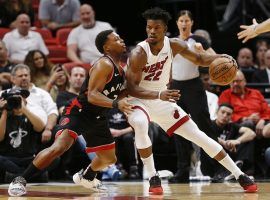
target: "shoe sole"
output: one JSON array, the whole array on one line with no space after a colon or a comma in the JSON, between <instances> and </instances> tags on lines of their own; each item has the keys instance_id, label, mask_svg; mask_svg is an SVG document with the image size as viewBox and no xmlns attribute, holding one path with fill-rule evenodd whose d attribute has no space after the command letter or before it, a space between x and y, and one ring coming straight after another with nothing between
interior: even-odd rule
<instances>
[{"instance_id":1,"label":"shoe sole","mask_svg":"<svg viewBox=\"0 0 270 200\"><path fill-rule=\"evenodd\" d=\"M156 195L162 195L163 193L163 188L161 187L157 187L153 188L149 188L149 193Z\"/></svg>"},{"instance_id":2,"label":"shoe sole","mask_svg":"<svg viewBox=\"0 0 270 200\"><path fill-rule=\"evenodd\" d=\"M72 178L74 183L77 185L80 185L80 181L79 174L77 173L75 173Z\"/></svg>"},{"instance_id":3,"label":"shoe sole","mask_svg":"<svg viewBox=\"0 0 270 200\"><path fill-rule=\"evenodd\" d=\"M252 185L244 187L245 193L256 193L258 190L257 185L255 184L253 185Z\"/></svg>"},{"instance_id":4,"label":"shoe sole","mask_svg":"<svg viewBox=\"0 0 270 200\"><path fill-rule=\"evenodd\" d=\"M18 184L14 184L11 189L9 186L8 191L9 196L14 197L19 197L25 195L26 195L27 192L25 188L24 189L23 193L22 191L20 192L13 192L13 190L17 191L16 190L15 188L20 186L15 186Z\"/></svg>"}]
</instances>

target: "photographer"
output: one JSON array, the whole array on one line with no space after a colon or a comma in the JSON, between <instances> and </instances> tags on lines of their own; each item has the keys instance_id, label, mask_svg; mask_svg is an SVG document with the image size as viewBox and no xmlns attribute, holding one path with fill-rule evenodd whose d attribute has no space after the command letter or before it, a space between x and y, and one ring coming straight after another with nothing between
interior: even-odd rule
<instances>
[{"instance_id":1,"label":"photographer","mask_svg":"<svg viewBox=\"0 0 270 200\"><path fill-rule=\"evenodd\" d=\"M42 89L35 86L31 81L30 70L28 66L24 64L18 64L12 69L11 74L11 79L14 85L14 87L18 87L29 91L30 93L29 97L27 99L27 108L41 118L41 119L46 125L45 129L42 134L42 142L45 143L51 141L52 137L52 130L54 127L56 123L58 114L58 111L55 103L51 97L49 93Z\"/></svg>"},{"instance_id":2,"label":"photographer","mask_svg":"<svg viewBox=\"0 0 270 200\"><path fill-rule=\"evenodd\" d=\"M1 127L0 132L0 172L2 176L1 182L3 182L4 174L6 177L6 181L22 173L28 165L33 160L37 150L38 133L41 133L45 127L44 122L36 115L29 110L26 106L26 98L30 95L29 91L25 90L16 89L12 89L3 92L0 99L0 107L1 111L0 126Z\"/></svg>"}]
</instances>

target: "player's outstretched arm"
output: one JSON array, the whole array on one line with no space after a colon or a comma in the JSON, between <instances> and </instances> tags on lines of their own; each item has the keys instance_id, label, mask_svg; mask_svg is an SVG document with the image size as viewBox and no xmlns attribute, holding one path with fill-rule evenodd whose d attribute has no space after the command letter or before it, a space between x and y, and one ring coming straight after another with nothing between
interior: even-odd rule
<instances>
[{"instance_id":1,"label":"player's outstretched arm","mask_svg":"<svg viewBox=\"0 0 270 200\"><path fill-rule=\"evenodd\" d=\"M270 19L267 20L259 24L257 23L256 19L253 19L253 24L251 25L241 25L240 28L243 29L242 31L237 34L238 38L239 39L243 39L242 43L243 42L244 43L250 39L251 39L262 33L266 33L264 32L270 31Z\"/></svg>"},{"instance_id":2,"label":"player's outstretched arm","mask_svg":"<svg viewBox=\"0 0 270 200\"><path fill-rule=\"evenodd\" d=\"M195 52L189 49L186 43L177 39L172 38L171 40L170 38L171 43L171 47L174 55L179 54L181 55L192 62L197 65L208 67L213 60L223 55L218 54L210 54L205 51L206 52Z\"/></svg>"}]
</instances>

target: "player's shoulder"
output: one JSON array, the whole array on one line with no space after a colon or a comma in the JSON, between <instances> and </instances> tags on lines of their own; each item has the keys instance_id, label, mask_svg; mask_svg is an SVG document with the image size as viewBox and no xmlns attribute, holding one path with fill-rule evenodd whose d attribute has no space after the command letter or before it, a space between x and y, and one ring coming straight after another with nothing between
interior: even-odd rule
<instances>
[{"instance_id":1,"label":"player's shoulder","mask_svg":"<svg viewBox=\"0 0 270 200\"><path fill-rule=\"evenodd\" d=\"M130 53L131 57L134 56L139 56L147 54L146 53L142 46L140 45L136 45L136 47L131 50L131 55Z\"/></svg>"}]
</instances>

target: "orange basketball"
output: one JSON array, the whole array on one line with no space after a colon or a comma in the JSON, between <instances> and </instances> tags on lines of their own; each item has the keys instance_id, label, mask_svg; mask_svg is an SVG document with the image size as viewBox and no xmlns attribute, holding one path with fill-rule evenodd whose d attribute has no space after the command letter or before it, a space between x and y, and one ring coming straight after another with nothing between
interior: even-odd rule
<instances>
[{"instance_id":1,"label":"orange basketball","mask_svg":"<svg viewBox=\"0 0 270 200\"><path fill-rule=\"evenodd\" d=\"M215 84L222 85L226 85L230 84L233 80L235 76L238 69L237 63L236 62L233 58L225 57L218 57L210 64L209 69L209 74L211 79Z\"/></svg>"}]
</instances>

